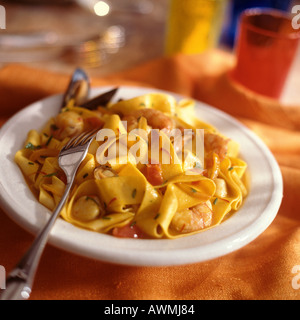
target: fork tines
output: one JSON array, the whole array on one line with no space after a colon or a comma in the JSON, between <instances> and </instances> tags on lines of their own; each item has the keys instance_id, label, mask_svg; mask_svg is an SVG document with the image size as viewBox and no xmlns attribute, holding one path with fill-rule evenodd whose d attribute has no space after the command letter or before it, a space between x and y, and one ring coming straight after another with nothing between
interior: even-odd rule
<instances>
[{"instance_id":1,"label":"fork tines","mask_svg":"<svg viewBox=\"0 0 300 320\"><path fill-rule=\"evenodd\" d=\"M101 128L97 128L90 131L84 132L79 135L72 138L71 139L64 147L65 150L71 148L71 147L82 146L88 142L93 138L100 129Z\"/></svg>"}]
</instances>

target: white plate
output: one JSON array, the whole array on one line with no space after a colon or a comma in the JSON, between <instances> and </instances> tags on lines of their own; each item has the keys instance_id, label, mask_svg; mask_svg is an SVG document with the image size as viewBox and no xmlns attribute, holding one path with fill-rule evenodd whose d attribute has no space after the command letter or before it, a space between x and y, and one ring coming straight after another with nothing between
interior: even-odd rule
<instances>
[{"instance_id":1,"label":"white plate","mask_svg":"<svg viewBox=\"0 0 300 320\"><path fill-rule=\"evenodd\" d=\"M197 115L202 119L210 123L216 127L224 134L240 143L241 147L241 156L248 164L248 169L250 173L250 192L241 209L230 218L217 227L195 235L173 240L165 240L121 239L81 229L59 219L52 230L49 241L52 245L80 255L103 261L128 265L156 266L169 265L176 265L200 262L215 258L227 254L244 246L256 238L268 227L275 217L281 203L283 190L281 172L272 154L260 139L244 126L230 116L210 106L197 102ZM35 234L44 226L50 212L35 199L28 188L18 167L14 162L14 153L23 146L27 132L31 129L41 129L48 118L57 114L63 95L56 95L35 103L20 111L4 124L0 132L0 178L0 198L2 207L13 220L28 231ZM149 92L160 91L151 89L132 87L120 87L116 98L129 98ZM107 91L110 87L103 87L92 90L93 95ZM181 99L179 95L174 95L176 99Z\"/></svg>"}]
</instances>

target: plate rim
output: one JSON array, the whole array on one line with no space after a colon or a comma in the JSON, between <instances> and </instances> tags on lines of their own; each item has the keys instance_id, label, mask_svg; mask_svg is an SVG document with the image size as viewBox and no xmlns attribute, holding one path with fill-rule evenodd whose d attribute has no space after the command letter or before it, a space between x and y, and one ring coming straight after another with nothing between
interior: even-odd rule
<instances>
[{"instance_id":1,"label":"plate rim","mask_svg":"<svg viewBox=\"0 0 300 320\"><path fill-rule=\"evenodd\" d=\"M229 121L234 123L249 138L257 145L268 161L268 165L272 168L274 174L273 176L274 186L272 190L271 198L264 211L271 210L276 211L266 219L261 218L256 221L256 232L249 233L248 237L244 237L243 241L233 243L234 238L245 235L246 229L225 238L228 244L226 249L217 248L222 239L214 243L207 244L201 248L209 248L213 250L207 254L205 258L199 256L199 247L195 247L187 249L184 248L172 250L172 258L160 253L160 261L154 259L156 252L148 251L146 259L142 260L133 255L126 256L124 252L120 252L120 255L114 256L105 250L100 253L94 250L85 251L71 243L60 237L55 228L51 231L48 242L54 246L72 253L101 261L119 264L138 266L163 266L180 265L208 261L235 251L248 244L266 230L275 218L277 214L281 204L283 192L283 183L281 171L277 162L274 156L262 140L252 131L234 117L221 110L193 98L172 92L155 88L130 86L121 86L122 90L132 90L142 92L158 92L170 94L177 99L188 98L192 99L200 106L209 111L224 117ZM39 227L30 223L26 218L20 216L16 210L16 204L7 202L4 196L4 193L8 195L7 191L0 180L0 204L3 209L12 220L22 228L35 235L39 229ZM32 103L20 110L4 123L0 130L0 141L5 132L9 130L10 124L27 112L29 108L33 108L40 103L44 105L48 101L54 100L62 98L63 94L55 94ZM100 91L110 90L112 86L92 87L92 95ZM166 239L160 240L149 240L125 239L125 242L138 241L142 241L145 243L149 241L170 241L174 242L180 239L170 240ZM175 258L176 254L181 254L188 249L190 254L182 260ZM82 232L92 233L92 231L81 229ZM247 227L251 229L253 224ZM112 236L102 235L108 237Z\"/></svg>"}]
</instances>

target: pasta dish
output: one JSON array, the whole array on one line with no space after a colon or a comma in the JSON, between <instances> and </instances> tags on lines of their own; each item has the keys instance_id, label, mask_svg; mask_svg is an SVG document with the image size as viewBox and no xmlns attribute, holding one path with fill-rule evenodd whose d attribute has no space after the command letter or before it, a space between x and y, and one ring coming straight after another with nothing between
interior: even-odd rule
<instances>
[{"instance_id":1,"label":"pasta dish","mask_svg":"<svg viewBox=\"0 0 300 320\"><path fill-rule=\"evenodd\" d=\"M22 149L15 154L15 161L20 168L30 188L40 203L50 210L54 210L63 195L66 183L65 175L58 165L58 156L61 149L73 136L93 128L99 128L98 134L89 147L87 155L79 167L69 198L61 213L61 218L78 227L118 237L157 239L173 239L190 235L207 230L218 225L241 207L247 192L244 181L247 165L239 156L239 144L224 136L213 126L198 119L195 114L195 102L190 99L177 100L171 95L159 93L151 93L125 100L120 100L92 110L76 105L72 99L55 117L48 120L42 130L30 130Z\"/></svg>"}]
</instances>

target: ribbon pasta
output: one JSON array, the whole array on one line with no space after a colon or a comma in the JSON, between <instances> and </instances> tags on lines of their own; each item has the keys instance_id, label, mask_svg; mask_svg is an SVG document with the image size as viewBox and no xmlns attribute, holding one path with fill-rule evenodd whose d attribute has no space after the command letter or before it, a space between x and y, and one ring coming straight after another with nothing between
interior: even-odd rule
<instances>
[{"instance_id":1,"label":"ribbon pasta","mask_svg":"<svg viewBox=\"0 0 300 320\"><path fill-rule=\"evenodd\" d=\"M212 126L195 117L195 102L186 98L178 102L170 95L159 93L152 93L110 104L106 107L100 106L95 110L87 110L77 106L72 101L55 118L51 118L40 132L33 130L29 131L23 148L15 154L15 161L20 168L30 188L36 196L39 202L49 209L54 210L63 194L66 182L64 174L58 164L58 155L60 150L75 133L99 126L110 132L110 137L100 130L96 139L92 142L85 158L78 169L73 187L68 200L61 213L63 219L81 228L122 237L129 237L163 239L173 239L194 234L218 225L232 213L240 208L247 193L245 182L246 163L240 158L238 144L222 135ZM191 143L188 150L177 149L173 136L169 134L174 128L182 132L187 128L193 134L185 140L195 141L196 129L202 129L204 146L203 159L195 153L195 142ZM154 128L163 130L156 142L159 152L155 163L152 156L155 137L152 133ZM169 159L170 163L159 163L163 157ZM185 143L183 135L179 141ZM135 129L129 133L129 127Z\"/></svg>"}]
</instances>

